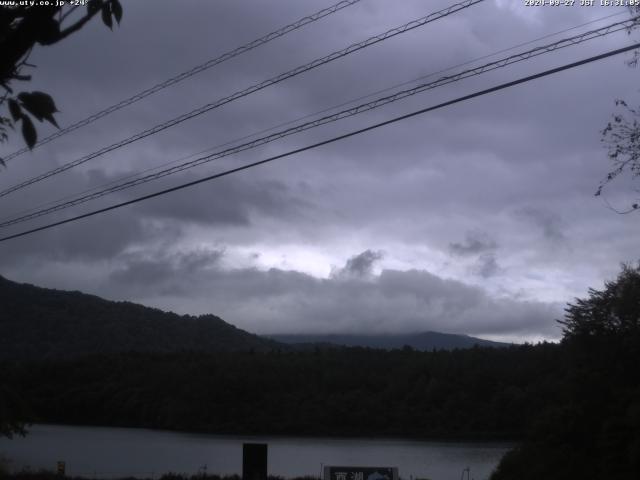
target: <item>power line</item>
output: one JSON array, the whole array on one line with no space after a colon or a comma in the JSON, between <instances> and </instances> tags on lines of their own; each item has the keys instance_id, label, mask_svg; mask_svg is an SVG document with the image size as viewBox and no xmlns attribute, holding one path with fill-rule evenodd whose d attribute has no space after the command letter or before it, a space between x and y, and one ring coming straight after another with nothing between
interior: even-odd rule
<instances>
[{"instance_id":1,"label":"power line","mask_svg":"<svg viewBox=\"0 0 640 480\"><path fill-rule=\"evenodd\" d=\"M32 207L18 211L0 218L0 222L13 218L18 215L34 212L46 206L51 205L116 184L162 168L232 144L287 126L306 119L311 118L374 96L383 93L430 78L436 75L448 72L509 51L552 37L614 17L626 14L625 10L615 13L564 29L503 49L415 78L411 80L396 84L312 113L269 127L199 151L132 174L128 174L119 178L84 190L73 194L66 195L58 199L42 203Z\"/></svg>"},{"instance_id":2,"label":"power line","mask_svg":"<svg viewBox=\"0 0 640 480\"><path fill-rule=\"evenodd\" d=\"M341 0L340 2L298 20L266 35L216 57L142 91L130 97L104 109L86 118L57 131L37 142L33 148L46 144L66 134L76 130L112 113L184 80L224 62L247 52L298 29L332 14L361 1L362 0ZM23 147L2 159L7 162L20 155L29 151L29 147Z\"/></svg>"},{"instance_id":3,"label":"power line","mask_svg":"<svg viewBox=\"0 0 640 480\"><path fill-rule=\"evenodd\" d=\"M406 114L310 145L238 167L153 193L63 220L0 238L0 242L6 241L75 221L93 216L180 190L255 167L322 146L337 142L381 127L432 111L459 103L541 78L629 51L640 47L640 43L634 44L581 60L505 83L429 107Z\"/></svg>"},{"instance_id":4,"label":"power line","mask_svg":"<svg viewBox=\"0 0 640 480\"><path fill-rule=\"evenodd\" d=\"M357 43L301 66L223 98L139 133L73 161L1 191L0 197L4 196L67 170L116 149L152 135L233 101L300 74L370 46L440 19L486 0L466 0L430 14Z\"/></svg>"},{"instance_id":5,"label":"power line","mask_svg":"<svg viewBox=\"0 0 640 480\"><path fill-rule=\"evenodd\" d=\"M116 184L162 168L235 143L305 120L380 94L433 77L482 60L493 57L499 54L514 50L517 48L535 43L539 41L614 17L626 14L625 10L624 10L558 31L503 49L449 67L400 83L358 97L288 121L224 142L190 154L135 173L129 174L105 183L91 187L76 193L66 195L57 199L41 203L32 207L20 210L11 214L0 217L0 222L10 219L16 216L36 211L46 206L51 205Z\"/></svg>"},{"instance_id":6,"label":"power line","mask_svg":"<svg viewBox=\"0 0 640 480\"><path fill-rule=\"evenodd\" d=\"M20 220L29 213L36 212L44 207L57 204L119 183L126 180L132 179L167 166L181 162L229 145L232 145L239 142L301 121L374 96L383 93L444 73L475 63L481 60L493 57L501 53L512 51L520 47L528 45L614 17L626 14L625 10L601 17L539 37L472 59L463 62L413 79L378 90L369 93L300 117L283 122L204 149L138 172L128 174L102 184L96 185L75 193L65 195L54 200L43 202L34 206L16 211L11 214L0 217L0 222L13 219ZM42 215L38 215L24 219L25 221ZM63 209L56 206L55 211ZM22 217L17 218L18 214Z\"/></svg>"},{"instance_id":7,"label":"power line","mask_svg":"<svg viewBox=\"0 0 640 480\"><path fill-rule=\"evenodd\" d=\"M162 168L197 156L278 129L354 103L374 96L383 93L430 78L436 75L448 72L509 51L531 44L614 17L626 14L625 10L601 17L520 43L452 66L397 84L387 87L303 116L230 140L187 155L138 172L132 173L102 184L94 186L73 194L69 194L57 199L41 203L29 208L23 209L0 218L0 222L11 219L18 215L25 215L51 205L116 184Z\"/></svg>"},{"instance_id":8,"label":"power line","mask_svg":"<svg viewBox=\"0 0 640 480\"><path fill-rule=\"evenodd\" d=\"M231 155L257 147L294 134L356 115L423 92L432 89L501 68L567 47L575 45L616 32L627 29L637 23L640 17L634 18L619 22L567 38L492 62L448 76L442 77L435 81L419 85L413 88L401 91L309 122L303 123L285 130L233 147L169 168L97 191L65 202L8 220L0 222L0 228L24 222L51 213L82 204L106 195L134 187L167 176Z\"/></svg>"}]
</instances>

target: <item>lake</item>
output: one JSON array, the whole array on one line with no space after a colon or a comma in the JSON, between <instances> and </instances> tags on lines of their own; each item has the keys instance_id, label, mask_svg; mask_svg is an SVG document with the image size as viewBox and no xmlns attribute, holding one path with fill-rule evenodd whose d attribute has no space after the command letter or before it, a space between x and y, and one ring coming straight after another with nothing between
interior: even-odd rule
<instances>
[{"instance_id":1,"label":"lake","mask_svg":"<svg viewBox=\"0 0 640 480\"><path fill-rule=\"evenodd\" d=\"M242 443L247 442L268 443L269 474L285 477L306 476L319 476L323 465L358 466L394 466L399 468L399 476L407 480L417 477L435 480L459 480L464 468L470 467L470 479L481 480L487 478L511 445L504 443L485 443L419 441L396 439L349 439L211 435L127 428L83 427L55 425L33 425L26 438L0 439L0 455L11 462L10 467L14 470L23 468L55 470L57 460L66 461L66 474L85 476L92 478L113 478L125 476L157 478L163 473L170 472L191 474L203 471L219 474L240 474L242 467Z\"/></svg>"}]
</instances>

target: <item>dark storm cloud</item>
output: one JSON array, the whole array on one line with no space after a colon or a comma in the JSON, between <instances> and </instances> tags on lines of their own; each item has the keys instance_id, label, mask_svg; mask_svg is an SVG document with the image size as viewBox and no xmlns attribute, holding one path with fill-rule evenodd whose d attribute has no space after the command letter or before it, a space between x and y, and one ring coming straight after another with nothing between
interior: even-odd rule
<instances>
[{"instance_id":1,"label":"dark storm cloud","mask_svg":"<svg viewBox=\"0 0 640 480\"><path fill-rule=\"evenodd\" d=\"M109 277L109 281L114 282L118 285L136 289L142 284L153 288L160 287L156 294L185 295L189 290L184 280L200 272L216 267L218 263L224 254L224 250L199 250L185 253L180 253L169 256L148 258L147 256L136 254L123 255L121 259L122 266L113 271Z\"/></svg>"},{"instance_id":2,"label":"dark storm cloud","mask_svg":"<svg viewBox=\"0 0 640 480\"><path fill-rule=\"evenodd\" d=\"M470 49L482 54L522 30L504 20L505 36L495 37L497 19L490 2L473 9L473 22L463 14L453 16L442 25L438 22L426 28L377 46L297 79L293 79L233 105L155 137L154 142L164 148L189 147L194 138L225 139L243 132L273 124L276 118L289 118L297 112L306 113L363 93L362 84L383 85L410 78L409 65L422 72L430 64L437 68L468 59ZM113 75L114 65L131 65L126 74L117 76L119 81L109 83L109 93L121 97L119 90L152 80L135 76L149 76L155 80L167 70L166 58L189 65L214 55L210 50L221 51L242 41L236 25L243 25L242 35L248 36L283 23L282 13L276 5L259 9L243 2L217 2L198 4L198 8L185 8L173 2L160 2L156 11L158 18L153 22L146 21L144 32L137 28L138 22L147 20L151 12L134 2L127 13L128 20L115 35L98 23L82 33L86 40L59 46L74 53L64 58L86 58L91 62L74 81L94 85ZM238 59L188 81L185 86L160 94L158 102L144 101L141 114L157 121L188 110L191 102L196 105L196 97L212 100L244 85L245 79L235 77L247 67L254 71L245 80L247 85L331 51L333 45L344 46L351 40L366 37L364 29L344 28L357 20L359 7L353 7L310 28L306 36L297 31L298 41L289 43L283 39L277 44ZM494 127L505 133L503 127L513 124L512 98L502 102L498 96L489 112L473 107L474 115L464 115L461 129L467 132L469 148L477 150L488 139L485 131L477 131L477 118L503 111L510 116ZM380 31L393 24L445 6L448 2L435 2L427 8L422 4L408 4L400 13L392 12L392 17L377 27ZM422 34L429 39L455 33L457 41L422 53L420 63L414 60ZM109 128L96 130L97 136L126 125L130 130L138 115L136 107L114 117L119 121L108 122ZM92 47L98 40L112 45L115 55L106 62L104 58L97 59ZM323 6L322 2L311 3L304 6L283 5L286 16L292 19L310 9ZM174 27L176 17L189 26L190 35L207 41L185 44L184 33ZM548 28L565 26L567 15L549 15L545 12ZM124 49L125 45L158 43L143 56L134 49ZM550 126L536 136L549 140L556 130ZM491 142L491 148L510 148L514 141ZM327 28L344 30L340 36L326 35ZM72 113L78 100L69 98L70 108L64 110ZM380 57L394 64L381 70ZM465 144L464 138L456 138L451 147ZM501 10L502 14L518 19L511 10ZM41 68L53 67L43 56ZM56 68L60 75L73 70L72 65L68 69ZM215 18L225 23L211 28ZM451 135L449 127L436 135ZM479 37L485 49L480 51L477 45ZM527 123L546 125L533 119ZM414 128L410 132L415 144ZM197 97L193 91L203 92ZM533 134L528 124L526 130Z\"/></svg>"},{"instance_id":3,"label":"dark storm cloud","mask_svg":"<svg viewBox=\"0 0 640 480\"><path fill-rule=\"evenodd\" d=\"M126 20L112 33L99 22L93 22L77 34L76 41L62 42L54 47L34 53L33 61L49 73L47 78L35 77L34 85L47 89L55 96L63 113L59 115L59 123L66 124L157 83L159 79L165 79L228 51L327 5L324 1L258 4L231 1L199 2L186 5L171 1L155 1L153 11L139 1L126 7ZM93 146L130 134L210 102L331 52L363 37L363 32L349 27L351 16L360 9L355 6L338 15L306 27L272 43L216 67L102 120L74 137ZM191 148L195 139L205 139L212 143L226 141L254 130L291 118L289 110L307 113L306 95L314 92L327 80L305 74L303 98L294 94L289 82L241 100L154 137L154 143L169 147ZM95 45L105 45L98 55ZM109 79L108 88L104 88L105 79ZM352 71L364 72L360 66ZM72 81L75 89L67 88ZM335 73L327 78L337 79Z\"/></svg>"},{"instance_id":4,"label":"dark storm cloud","mask_svg":"<svg viewBox=\"0 0 640 480\"><path fill-rule=\"evenodd\" d=\"M499 273L501 269L498 263L496 255L497 243L486 233L479 231L471 231L466 234L465 242L450 242L448 249L451 254L458 257L471 257L476 259L470 268L470 272L485 279L491 278Z\"/></svg>"},{"instance_id":5,"label":"dark storm cloud","mask_svg":"<svg viewBox=\"0 0 640 480\"><path fill-rule=\"evenodd\" d=\"M486 279L494 276L500 272L500 268L497 261L496 257L494 253L486 253L479 256L473 272Z\"/></svg>"},{"instance_id":6,"label":"dark storm cloud","mask_svg":"<svg viewBox=\"0 0 640 480\"><path fill-rule=\"evenodd\" d=\"M202 312L214 313L243 328L261 333L288 332L411 332L427 330L504 336L542 332L549 336L558 336L554 320L560 312L557 305L508 299L492 299L483 289L452 280L445 280L425 270L402 271L385 269L378 275L344 277L335 276L322 280L299 272L278 269L258 270L253 268L227 269L220 266L221 251L198 252L187 262L183 253L141 259L131 256L120 258L124 266L113 273L108 288L112 296L135 293L137 299L152 298L163 295L172 299L163 306L182 311L180 297L195 297ZM355 259L368 257L363 263L371 263L374 252L368 251L349 259L341 270L349 271Z\"/></svg>"},{"instance_id":7,"label":"dark storm cloud","mask_svg":"<svg viewBox=\"0 0 640 480\"><path fill-rule=\"evenodd\" d=\"M481 334L558 335L552 319L559 317L557 304L492 297L487 291L525 292L530 300L540 295L524 281L532 274L554 295L577 295L637 254L637 226L614 215L593 200L593 192L608 168L598 132L608 122L615 97L636 98L637 76L620 57L453 106L234 176L44 233L0 245L0 273L47 286L65 286L115 298L137 300L190 313L214 312L253 331L288 331L439 330ZM178 158L384 88L611 13L611 9L567 8L528 8L512 0L485 2L448 18L317 69L92 161L72 174L61 175L0 203L2 215ZM39 66L29 87L52 92L60 110L59 124L66 125L167 78L332 3L325 0L257 2L222 0L214 2L128 2L121 27L111 32L97 20L60 45L35 50L31 61ZM351 8L208 71L22 157L0 173L1 187L37 174L301 64L453 3L448 0L390 2L366 0ZM625 35L570 48L525 64L443 87L364 115L303 133L229 159L226 166L257 160L547 68L622 45L629 40ZM97 202L101 206L207 175L206 167ZM303 252L331 258L328 264L341 264L327 280L294 270L319 271ZM468 278L486 283L486 290L444 277ZM444 257L458 272L431 270ZM289 248L304 261L284 268ZM414 269L404 272L387 267L397 261ZM247 251L261 253L235 265ZM365 249L372 244L388 253Z\"/></svg>"},{"instance_id":8,"label":"dark storm cloud","mask_svg":"<svg viewBox=\"0 0 640 480\"><path fill-rule=\"evenodd\" d=\"M516 215L537 228L542 234L545 239L551 242L558 243L562 243L566 241L566 237L563 231L564 223L562 219L558 213L544 208L539 208L529 206L517 209Z\"/></svg>"},{"instance_id":9,"label":"dark storm cloud","mask_svg":"<svg viewBox=\"0 0 640 480\"><path fill-rule=\"evenodd\" d=\"M281 181L269 180L248 181L241 177L227 177L214 182L201 185L137 205L135 211L142 215L184 222L193 222L210 225L249 226L252 215L293 219L300 217L312 207L303 198L300 192ZM176 183L185 183L198 178L195 174L182 175Z\"/></svg>"},{"instance_id":10,"label":"dark storm cloud","mask_svg":"<svg viewBox=\"0 0 640 480\"><path fill-rule=\"evenodd\" d=\"M374 264L384 256L383 252L370 250L369 249L348 259L344 267L335 271L333 276L337 277L350 278L348 277L364 278L372 276Z\"/></svg>"},{"instance_id":11,"label":"dark storm cloud","mask_svg":"<svg viewBox=\"0 0 640 480\"><path fill-rule=\"evenodd\" d=\"M5 242L0 249L0 265L9 266L17 266L32 263L37 264L46 261L62 262L71 261L82 261L91 262L111 258L120 253L131 244L152 240L156 236L170 238L175 233L164 227L159 227L145 223L135 218L131 218L125 211L117 214L107 215L71 224L64 228L48 230L39 234Z\"/></svg>"},{"instance_id":12,"label":"dark storm cloud","mask_svg":"<svg viewBox=\"0 0 640 480\"><path fill-rule=\"evenodd\" d=\"M454 254L463 256L480 254L489 250L494 250L497 245L488 235L480 232L468 232L464 243L453 242L449 244L449 250Z\"/></svg>"}]
</instances>

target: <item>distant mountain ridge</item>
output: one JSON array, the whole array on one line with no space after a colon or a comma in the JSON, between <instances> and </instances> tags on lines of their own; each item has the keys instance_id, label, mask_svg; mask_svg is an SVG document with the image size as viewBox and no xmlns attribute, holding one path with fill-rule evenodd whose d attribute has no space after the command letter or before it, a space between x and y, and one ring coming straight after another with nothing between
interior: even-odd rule
<instances>
[{"instance_id":1,"label":"distant mountain ridge","mask_svg":"<svg viewBox=\"0 0 640 480\"><path fill-rule=\"evenodd\" d=\"M168 352L191 351L211 352L228 351L266 351L284 347L274 341L241 330L213 315L191 316L177 314L128 302L115 302L79 292L62 291L13 282L0 276L0 359L15 360L36 360L66 358L84 355L125 352Z\"/></svg>"},{"instance_id":2,"label":"distant mountain ridge","mask_svg":"<svg viewBox=\"0 0 640 480\"><path fill-rule=\"evenodd\" d=\"M365 347L389 350L402 348L408 346L416 350L424 351L437 350L447 350L469 348L476 346L491 347L507 347L511 344L482 339L465 335L442 333L429 331L420 333L402 334L361 335L353 334L334 334L316 335L294 334L283 334L269 335L268 338L283 343L297 345L328 345L357 347Z\"/></svg>"},{"instance_id":3,"label":"distant mountain ridge","mask_svg":"<svg viewBox=\"0 0 640 480\"><path fill-rule=\"evenodd\" d=\"M342 346L357 346L388 350L402 348L407 345L417 350L444 350L470 348L474 345L500 347L509 345L467 336L433 332L399 335L281 335L258 336L240 329L213 315L181 315L129 302L113 301L75 291L64 291L17 283L0 276L0 360L47 360L69 358L93 354L108 354L124 352L145 352L168 353L187 351L209 352L242 351L263 351Z\"/></svg>"}]
</instances>

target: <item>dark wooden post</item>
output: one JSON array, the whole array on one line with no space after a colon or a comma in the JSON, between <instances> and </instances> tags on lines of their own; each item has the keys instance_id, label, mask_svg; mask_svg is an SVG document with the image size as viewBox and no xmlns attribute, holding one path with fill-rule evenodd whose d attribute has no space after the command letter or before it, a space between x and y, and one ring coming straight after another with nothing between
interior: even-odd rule
<instances>
[{"instance_id":1,"label":"dark wooden post","mask_svg":"<svg viewBox=\"0 0 640 480\"><path fill-rule=\"evenodd\" d=\"M243 446L243 465L242 480L267 480L267 444L249 443L245 443Z\"/></svg>"}]
</instances>

